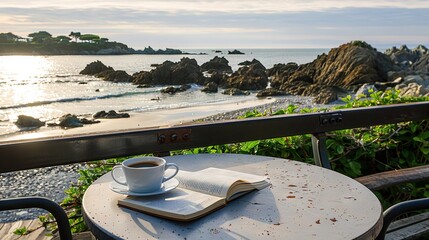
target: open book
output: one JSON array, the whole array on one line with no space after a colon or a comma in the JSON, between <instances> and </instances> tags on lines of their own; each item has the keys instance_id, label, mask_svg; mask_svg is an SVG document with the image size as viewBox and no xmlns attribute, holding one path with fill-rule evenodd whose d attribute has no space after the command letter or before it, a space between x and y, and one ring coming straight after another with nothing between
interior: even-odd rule
<instances>
[{"instance_id":1,"label":"open book","mask_svg":"<svg viewBox=\"0 0 429 240\"><path fill-rule=\"evenodd\" d=\"M242 195L254 190L259 190L271 185L266 177L234 171L215 168L209 168L195 172L191 172L180 170L176 177L180 181L177 188L167 193L159 195L143 197L136 197L128 196L118 201L118 205L146 213L170 219L182 221L191 221L207 214L223 206L228 202Z\"/></svg>"}]
</instances>

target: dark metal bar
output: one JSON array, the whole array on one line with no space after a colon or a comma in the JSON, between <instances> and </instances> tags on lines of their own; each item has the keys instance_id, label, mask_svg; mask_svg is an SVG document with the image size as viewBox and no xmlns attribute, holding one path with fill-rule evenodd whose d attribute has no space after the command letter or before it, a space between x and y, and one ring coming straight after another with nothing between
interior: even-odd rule
<instances>
[{"instance_id":1,"label":"dark metal bar","mask_svg":"<svg viewBox=\"0 0 429 240\"><path fill-rule=\"evenodd\" d=\"M326 147L326 134L324 133L315 133L311 135L313 152L314 160L316 165L329 169L331 169L331 167Z\"/></svg>"},{"instance_id":2,"label":"dark metal bar","mask_svg":"<svg viewBox=\"0 0 429 240\"><path fill-rule=\"evenodd\" d=\"M12 142L5 142L0 144L0 173L26 169L90 161L110 158L148 153L161 153L181 149L262 139L324 132L408 121L429 119L429 102L403 104L353 109L348 109L326 113L318 113L287 115L227 121L208 124L200 124L163 128L157 128L118 132L57 138L27 140Z\"/></svg>"},{"instance_id":3,"label":"dark metal bar","mask_svg":"<svg viewBox=\"0 0 429 240\"><path fill-rule=\"evenodd\" d=\"M21 198L4 199L0 200L0 211L19 209L26 208L41 208L46 210L50 212L55 218L57 222L58 226L59 235L61 240L72 240L72 236L70 227L67 215L63 209L57 203L46 198L38 197L25 197Z\"/></svg>"},{"instance_id":4,"label":"dark metal bar","mask_svg":"<svg viewBox=\"0 0 429 240\"><path fill-rule=\"evenodd\" d=\"M429 209L429 198L424 198L422 199L418 199L402 202L392 206L385 211L383 215L383 227L378 237L376 238L379 240L383 240L385 237L386 232L391 222L401 215L405 213L426 209Z\"/></svg>"}]
</instances>

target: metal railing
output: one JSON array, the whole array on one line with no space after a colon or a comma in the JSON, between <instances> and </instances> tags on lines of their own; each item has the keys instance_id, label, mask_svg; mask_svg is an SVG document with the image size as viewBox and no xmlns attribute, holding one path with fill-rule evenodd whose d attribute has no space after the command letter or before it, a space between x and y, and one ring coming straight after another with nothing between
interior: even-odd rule
<instances>
[{"instance_id":1,"label":"metal railing","mask_svg":"<svg viewBox=\"0 0 429 240\"><path fill-rule=\"evenodd\" d=\"M429 102L412 103L341 110L331 112L285 115L225 121L213 123L194 124L160 128L153 128L107 133L83 135L68 137L25 140L0 143L0 173L51 166L83 162L148 153L164 153L174 150L248 141L307 134L312 134L312 140L315 163L320 166L330 168L329 161L325 145L326 132L410 121L415 121L429 119ZM2 199L0 205L0 211L2 208Z\"/></svg>"}]
</instances>

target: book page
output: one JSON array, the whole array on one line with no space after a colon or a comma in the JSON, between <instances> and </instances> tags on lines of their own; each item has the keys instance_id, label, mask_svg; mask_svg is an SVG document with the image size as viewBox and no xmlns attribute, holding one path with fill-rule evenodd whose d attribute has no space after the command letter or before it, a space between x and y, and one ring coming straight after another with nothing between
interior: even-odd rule
<instances>
[{"instance_id":1,"label":"book page","mask_svg":"<svg viewBox=\"0 0 429 240\"><path fill-rule=\"evenodd\" d=\"M119 205L131 208L152 214L172 219L186 221L194 219L203 215L215 209L224 205L225 200L219 197L209 195L182 188L177 188L175 190L165 194L146 197L127 197L118 201Z\"/></svg>"},{"instance_id":2,"label":"book page","mask_svg":"<svg viewBox=\"0 0 429 240\"><path fill-rule=\"evenodd\" d=\"M227 198L229 189L237 182L242 182L249 183L248 189L257 188L253 186L252 187L251 182L256 184L267 179L264 177L235 171L216 168L208 168L203 170L195 172L191 172L180 170L176 177L180 183L179 187L188 189L211 195L220 197Z\"/></svg>"}]
</instances>

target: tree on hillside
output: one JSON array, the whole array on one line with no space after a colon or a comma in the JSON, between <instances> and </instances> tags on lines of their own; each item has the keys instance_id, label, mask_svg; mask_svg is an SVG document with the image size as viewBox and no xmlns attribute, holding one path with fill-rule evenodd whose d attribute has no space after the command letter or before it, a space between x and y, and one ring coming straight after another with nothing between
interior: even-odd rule
<instances>
[{"instance_id":1,"label":"tree on hillside","mask_svg":"<svg viewBox=\"0 0 429 240\"><path fill-rule=\"evenodd\" d=\"M76 43L81 36L81 33L79 32L71 32L69 35L69 37L75 38L74 39Z\"/></svg>"},{"instance_id":2,"label":"tree on hillside","mask_svg":"<svg viewBox=\"0 0 429 240\"><path fill-rule=\"evenodd\" d=\"M98 42L100 41L100 37L98 35L90 34L84 34L80 36L80 40L95 43L93 42Z\"/></svg>"},{"instance_id":3,"label":"tree on hillside","mask_svg":"<svg viewBox=\"0 0 429 240\"><path fill-rule=\"evenodd\" d=\"M66 36L62 35L61 36L57 36L55 39L57 42L62 43L66 43L70 42L71 38L70 38Z\"/></svg>"},{"instance_id":4,"label":"tree on hillside","mask_svg":"<svg viewBox=\"0 0 429 240\"><path fill-rule=\"evenodd\" d=\"M0 43L5 43L14 42L18 41L18 39L22 38L18 36L10 32L6 33L0 33Z\"/></svg>"},{"instance_id":5,"label":"tree on hillside","mask_svg":"<svg viewBox=\"0 0 429 240\"><path fill-rule=\"evenodd\" d=\"M42 43L48 43L52 41L52 35L46 31L40 31L38 32L31 33L27 36L31 38L32 38L31 42Z\"/></svg>"}]
</instances>

